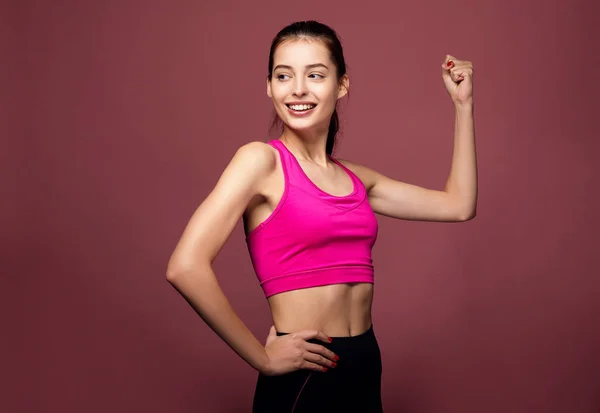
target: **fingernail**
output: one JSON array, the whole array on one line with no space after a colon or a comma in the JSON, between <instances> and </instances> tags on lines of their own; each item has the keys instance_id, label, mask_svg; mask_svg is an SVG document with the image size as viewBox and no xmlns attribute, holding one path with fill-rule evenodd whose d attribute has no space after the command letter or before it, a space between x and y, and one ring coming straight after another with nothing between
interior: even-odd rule
<instances>
[{"instance_id":1,"label":"fingernail","mask_svg":"<svg viewBox=\"0 0 600 413\"><path fill-rule=\"evenodd\" d=\"M330 343L332 342L332 338L330 336L328 339Z\"/></svg>"},{"instance_id":2,"label":"fingernail","mask_svg":"<svg viewBox=\"0 0 600 413\"><path fill-rule=\"evenodd\" d=\"M453 61L450 60L447 62L447 66L450 67L454 64Z\"/></svg>"},{"instance_id":3,"label":"fingernail","mask_svg":"<svg viewBox=\"0 0 600 413\"><path fill-rule=\"evenodd\" d=\"M323 368L323 370L325 373L328 369L329 368Z\"/></svg>"},{"instance_id":4,"label":"fingernail","mask_svg":"<svg viewBox=\"0 0 600 413\"><path fill-rule=\"evenodd\" d=\"M335 355L334 358L337 362L339 360L339 356Z\"/></svg>"},{"instance_id":5,"label":"fingernail","mask_svg":"<svg viewBox=\"0 0 600 413\"><path fill-rule=\"evenodd\" d=\"M333 362L332 363L332 367L334 367L334 369L337 365L337 363Z\"/></svg>"}]
</instances>

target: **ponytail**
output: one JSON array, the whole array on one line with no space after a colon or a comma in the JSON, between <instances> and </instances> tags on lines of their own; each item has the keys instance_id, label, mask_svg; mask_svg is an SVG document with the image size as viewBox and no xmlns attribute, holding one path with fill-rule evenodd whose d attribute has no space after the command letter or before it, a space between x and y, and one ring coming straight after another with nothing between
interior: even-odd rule
<instances>
[{"instance_id":1,"label":"ponytail","mask_svg":"<svg viewBox=\"0 0 600 413\"><path fill-rule=\"evenodd\" d=\"M336 141L336 135L339 130L339 120L337 111L337 107L333 113L330 121L327 139L326 144L326 154L332 156Z\"/></svg>"}]
</instances>

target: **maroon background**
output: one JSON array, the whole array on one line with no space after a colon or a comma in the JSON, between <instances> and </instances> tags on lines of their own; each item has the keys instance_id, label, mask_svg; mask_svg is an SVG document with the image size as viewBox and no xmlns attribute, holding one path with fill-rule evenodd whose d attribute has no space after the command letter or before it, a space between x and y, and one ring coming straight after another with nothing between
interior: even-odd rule
<instances>
[{"instance_id":1,"label":"maroon background","mask_svg":"<svg viewBox=\"0 0 600 413\"><path fill-rule=\"evenodd\" d=\"M2 263L3 350L1 412L249 412L256 374L209 330L165 279L166 263L190 215L208 193L238 146L251 140L266 140L272 109L265 92L268 47L277 30L294 20L316 18L333 26L342 36L351 77L350 101L342 109L343 132L338 154L404 181L439 189L445 184L452 151L453 109L441 82L440 65L446 52L474 62L480 189L478 217L460 225L410 222L380 218L380 237L374 251L377 282L374 320L384 359L383 397L388 412L432 413L445 412L597 412L600 407L600 281L596 254L599 204L597 188L598 117L598 26L591 1L441 1L417 2L373 1L353 6L347 1L295 3L260 0L251 2L153 1L23 1L2 7L3 86L2 125ZM240 225L215 262L215 270L231 302L253 332L263 340L270 324L268 309L248 259Z\"/></svg>"}]
</instances>

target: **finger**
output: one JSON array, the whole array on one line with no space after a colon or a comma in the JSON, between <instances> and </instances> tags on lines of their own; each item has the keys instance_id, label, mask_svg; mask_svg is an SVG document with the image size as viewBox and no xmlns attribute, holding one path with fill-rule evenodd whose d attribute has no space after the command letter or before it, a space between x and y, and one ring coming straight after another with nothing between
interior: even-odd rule
<instances>
[{"instance_id":1,"label":"finger","mask_svg":"<svg viewBox=\"0 0 600 413\"><path fill-rule=\"evenodd\" d=\"M457 69L455 68L450 70L450 75L453 82L457 82L460 80L461 80L462 73L462 69Z\"/></svg>"},{"instance_id":2,"label":"finger","mask_svg":"<svg viewBox=\"0 0 600 413\"><path fill-rule=\"evenodd\" d=\"M460 80L464 80L466 76L467 77L469 77L473 74L471 69L467 67L458 67L456 68L455 68L450 71L452 79L452 80L456 82Z\"/></svg>"},{"instance_id":3,"label":"finger","mask_svg":"<svg viewBox=\"0 0 600 413\"><path fill-rule=\"evenodd\" d=\"M471 68L472 70L472 65L470 62L454 60L450 60L444 64L442 64L442 68L446 71L450 71L450 70L463 68L463 69L467 68Z\"/></svg>"},{"instance_id":4,"label":"finger","mask_svg":"<svg viewBox=\"0 0 600 413\"><path fill-rule=\"evenodd\" d=\"M266 344L268 344L272 342L277 336L275 327L273 326L270 327L269 333L266 339Z\"/></svg>"},{"instance_id":5,"label":"finger","mask_svg":"<svg viewBox=\"0 0 600 413\"><path fill-rule=\"evenodd\" d=\"M454 56L450 55L446 55L444 60L442 64L442 68L448 70L455 66L457 60Z\"/></svg>"},{"instance_id":6,"label":"finger","mask_svg":"<svg viewBox=\"0 0 600 413\"><path fill-rule=\"evenodd\" d=\"M453 66L448 70L473 70L473 66L469 62L457 61L453 61Z\"/></svg>"},{"instance_id":7,"label":"finger","mask_svg":"<svg viewBox=\"0 0 600 413\"><path fill-rule=\"evenodd\" d=\"M325 372L329 369L328 368L308 361L305 361L300 368L315 371Z\"/></svg>"},{"instance_id":8,"label":"finger","mask_svg":"<svg viewBox=\"0 0 600 413\"><path fill-rule=\"evenodd\" d=\"M306 350L312 353L320 355L335 362L339 360L339 357L332 351L323 346L316 344L311 343L307 343L306 346Z\"/></svg>"},{"instance_id":9,"label":"finger","mask_svg":"<svg viewBox=\"0 0 600 413\"><path fill-rule=\"evenodd\" d=\"M337 363L321 355L309 352L304 353L304 360L310 362L326 367L330 368L331 367L336 367Z\"/></svg>"},{"instance_id":10,"label":"finger","mask_svg":"<svg viewBox=\"0 0 600 413\"><path fill-rule=\"evenodd\" d=\"M317 330L304 330L294 334L296 337L300 337L304 340L314 339L315 338L328 343L332 342L331 338L325 334Z\"/></svg>"}]
</instances>

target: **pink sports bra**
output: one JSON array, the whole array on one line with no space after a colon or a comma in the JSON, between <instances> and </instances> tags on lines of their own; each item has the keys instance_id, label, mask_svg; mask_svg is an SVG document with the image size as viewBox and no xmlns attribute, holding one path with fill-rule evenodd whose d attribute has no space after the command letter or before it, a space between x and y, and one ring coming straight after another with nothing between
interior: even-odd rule
<instances>
[{"instance_id":1,"label":"pink sports bra","mask_svg":"<svg viewBox=\"0 0 600 413\"><path fill-rule=\"evenodd\" d=\"M294 156L279 139L267 142L278 150L283 168L285 187L281 200L268 218L246 236L246 241L254 269L266 297L286 291L340 283L374 283L374 271L371 251L377 237L378 227L375 215L369 204L365 187L357 176L337 160L329 158L348 173L355 189L347 196L334 196L323 191L309 179Z\"/></svg>"}]
</instances>

